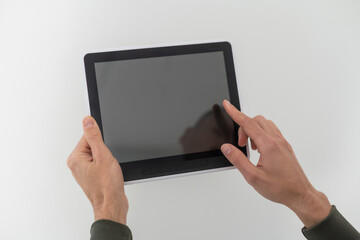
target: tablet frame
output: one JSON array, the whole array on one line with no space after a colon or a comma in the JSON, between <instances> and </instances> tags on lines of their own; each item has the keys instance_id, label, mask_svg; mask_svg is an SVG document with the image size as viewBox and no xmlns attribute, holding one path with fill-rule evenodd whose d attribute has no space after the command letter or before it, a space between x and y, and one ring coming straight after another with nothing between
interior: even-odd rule
<instances>
[{"instance_id":1,"label":"tablet frame","mask_svg":"<svg viewBox=\"0 0 360 240\"><path fill-rule=\"evenodd\" d=\"M220 42L206 42L191 44L161 46L135 49L126 49L115 51L98 52L88 53L84 56L85 70L89 108L91 114L97 122L103 135L103 133L95 70L95 63L102 62L136 59L141 59L153 57L174 56L178 55L204 53L223 51L229 93L230 99L228 99L235 107L241 110L238 92L231 44L227 41ZM125 184L161 179L177 176L181 176L230 169L234 168L230 162L224 157L220 150L211 151L148 159L129 162L119 163L123 171ZM236 143L238 139L238 125L233 122L234 126L234 136ZM238 147L247 156L249 156L248 145L244 147Z\"/></svg>"}]
</instances>

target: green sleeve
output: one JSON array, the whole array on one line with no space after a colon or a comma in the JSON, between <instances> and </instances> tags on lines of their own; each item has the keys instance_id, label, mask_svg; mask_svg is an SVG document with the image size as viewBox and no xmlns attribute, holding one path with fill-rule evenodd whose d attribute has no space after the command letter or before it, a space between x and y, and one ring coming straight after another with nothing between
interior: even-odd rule
<instances>
[{"instance_id":1,"label":"green sleeve","mask_svg":"<svg viewBox=\"0 0 360 240\"><path fill-rule=\"evenodd\" d=\"M310 240L356 240L360 239L360 233L342 216L335 206L332 207L330 214L322 221L313 227L309 228L308 229L304 227L302 231L305 237Z\"/></svg>"},{"instance_id":2,"label":"green sleeve","mask_svg":"<svg viewBox=\"0 0 360 240\"><path fill-rule=\"evenodd\" d=\"M91 240L132 240L132 234L128 226L125 225L120 223L109 220L102 219L94 222L91 227L90 234L91 232Z\"/></svg>"}]
</instances>

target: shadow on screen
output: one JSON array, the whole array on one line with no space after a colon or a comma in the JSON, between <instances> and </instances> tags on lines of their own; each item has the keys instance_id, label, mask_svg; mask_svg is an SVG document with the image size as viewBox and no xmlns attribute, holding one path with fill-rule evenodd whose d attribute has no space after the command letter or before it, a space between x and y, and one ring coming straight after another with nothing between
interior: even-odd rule
<instances>
[{"instance_id":1,"label":"shadow on screen","mask_svg":"<svg viewBox=\"0 0 360 240\"><path fill-rule=\"evenodd\" d=\"M186 128L186 129L180 138L179 141L182 147L184 154L190 153L207 151L216 150L220 149L221 145L226 142L234 144L234 127L232 119L228 115L223 108L221 108L218 104L214 104L212 108L203 114L194 125Z\"/></svg>"}]
</instances>

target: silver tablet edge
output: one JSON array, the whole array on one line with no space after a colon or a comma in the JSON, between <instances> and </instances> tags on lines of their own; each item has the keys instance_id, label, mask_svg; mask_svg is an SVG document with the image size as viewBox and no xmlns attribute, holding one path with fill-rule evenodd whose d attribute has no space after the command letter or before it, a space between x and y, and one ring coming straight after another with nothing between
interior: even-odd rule
<instances>
[{"instance_id":1,"label":"silver tablet edge","mask_svg":"<svg viewBox=\"0 0 360 240\"><path fill-rule=\"evenodd\" d=\"M124 182L125 185L130 185L145 182L155 181L173 178L176 178L185 176L189 176L194 175L207 173L220 171L225 170L235 169L235 167L233 166L229 166L227 167L217 168L213 169L197 171L185 173L175 174L164 176L149 178L138 180Z\"/></svg>"},{"instance_id":2,"label":"silver tablet edge","mask_svg":"<svg viewBox=\"0 0 360 240\"><path fill-rule=\"evenodd\" d=\"M215 172L226 170L237 169L233 166L229 166L227 167L217 168L213 169L203 170L185 173L175 174L164 176L149 178L138 180L128 181L124 182L124 185L129 185L146 182L153 181L163 180L166 179L175 178L200 174ZM250 154L249 149L247 144L246 147L247 156L248 160L250 158Z\"/></svg>"}]
</instances>

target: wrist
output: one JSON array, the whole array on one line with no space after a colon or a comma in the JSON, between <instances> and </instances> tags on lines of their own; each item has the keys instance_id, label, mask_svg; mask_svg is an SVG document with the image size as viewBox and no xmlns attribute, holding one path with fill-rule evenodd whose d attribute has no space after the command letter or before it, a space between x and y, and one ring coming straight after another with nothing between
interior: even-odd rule
<instances>
[{"instance_id":1,"label":"wrist","mask_svg":"<svg viewBox=\"0 0 360 240\"><path fill-rule=\"evenodd\" d=\"M121 223L126 225L127 219L128 206L128 202L126 196L123 196L125 197L118 201L104 201L101 205L93 206L94 216L95 221L102 219L112 220L113 221Z\"/></svg>"},{"instance_id":2,"label":"wrist","mask_svg":"<svg viewBox=\"0 0 360 240\"><path fill-rule=\"evenodd\" d=\"M309 228L314 226L320 222L328 216L331 210L331 205L325 194L322 193L311 187L304 192L292 205L293 206L288 206L299 218L303 223L306 228Z\"/></svg>"}]
</instances>

